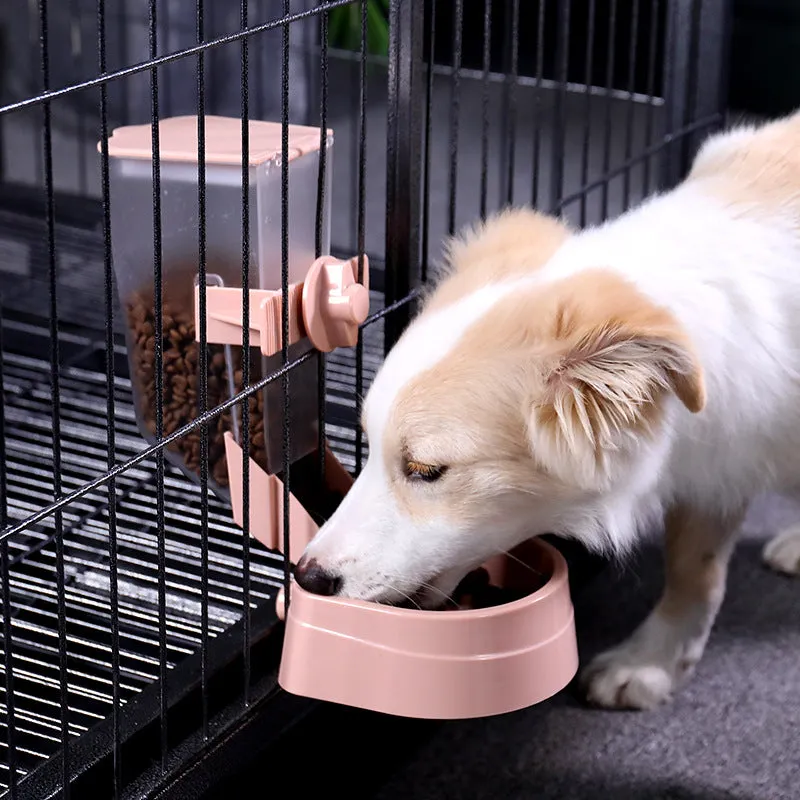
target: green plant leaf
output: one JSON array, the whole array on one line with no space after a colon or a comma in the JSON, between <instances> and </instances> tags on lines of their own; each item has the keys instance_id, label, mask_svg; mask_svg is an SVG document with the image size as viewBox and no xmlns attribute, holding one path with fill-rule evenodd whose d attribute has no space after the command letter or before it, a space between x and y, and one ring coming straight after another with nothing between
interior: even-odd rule
<instances>
[{"instance_id":1,"label":"green plant leaf","mask_svg":"<svg viewBox=\"0 0 800 800\"><path fill-rule=\"evenodd\" d=\"M354 3L347 6L339 7L329 12L329 46L359 52L361 45L361 3ZM388 20L389 0L367 0L367 47L369 54L388 55Z\"/></svg>"},{"instance_id":2,"label":"green plant leaf","mask_svg":"<svg viewBox=\"0 0 800 800\"><path fill-rule=\"evenodd\" d=\"M370 2L367 7L368 23L368 46L371 53L384 56L388 54L388 49L389 33L388 22L381 12L376 3Z\"/></svg>"},{"instance_id":3,"label":"green plant leaf","mask_svg":"<svg viewBox=\"0 0 800 800\"><path fill-rule=\"evenodd\" d=\"M328 28L328 45L335 47L340 46L344 28L347 24L346 16L341 13L344 9L340 8L335 9L329 13Z\"/></svg>"}]
</instances>

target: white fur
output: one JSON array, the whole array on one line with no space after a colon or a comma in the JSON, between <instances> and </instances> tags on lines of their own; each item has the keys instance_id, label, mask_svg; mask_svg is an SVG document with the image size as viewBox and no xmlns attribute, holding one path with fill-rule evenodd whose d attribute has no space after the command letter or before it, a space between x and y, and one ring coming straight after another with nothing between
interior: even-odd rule
<instances>
[{"instance_id":1,"label":"white fur","mask_svg":"<svg viewBox=\"0 0 800 800\"><path fill-rule=\"evenodd\" d=\"M704 191L702 185L684 184L673 192L654 198L617 220L578 235L564 245L544 271L553 278L607 263L661 305L669 309L684 325L696 349L706 377L708 401L702 415L676 414L668 454L661 470L657 492L663 502L678 496L717 504L724 510L760 489L793 489L800 473L800 426L798 422L800 387L800 240L797 227L773 217L747 218Z\"/></svg>"},{"instance_id":2,"label":"white fur","mask_svg":"<svg viewBox=\"0 0 800 800\"><path fill-rule=\"evenodd\" d=\"M549 531L580 537L588 546L624 548L634 539L643 523L677 500L726 515L763 490L794 490L800 475L800 220L790 207L753 215L754 202L729 201L697 179L652 199L614 221L571 236L544 268L528 276L485 287L443 309L426 311L408 329L382 367L366 400L365 424L370 443L369 463L340 508L309 547L308 554L344 577L344 594L373 600L397 600L431 584L428 602L451 590L465 570L487 557L487 547L502 551L524 537ZM555 280L597 267L615 271L680 320L704 370L708 400L703 412L693 415L673 403L656 438L633 449L633 461L602 489L567 507L540 515L533 503L509 503L495 535L453 530L446 520L413 521L403 517L391 492L381 449L384 432L396 396L409 381L448 356L468 328L518 287ZM654 614L629 642L601 657L589 671L590 696L602 705L648 707L671 695L678 679L701 655L716 608L697 618L668 621ZM768 548L764 559L778 570L800 572L800 534L793 530ZM712 138L698 159L723 157L727 148L746 147L752 132L735 131Z\"/></svg>"}]
</instances>

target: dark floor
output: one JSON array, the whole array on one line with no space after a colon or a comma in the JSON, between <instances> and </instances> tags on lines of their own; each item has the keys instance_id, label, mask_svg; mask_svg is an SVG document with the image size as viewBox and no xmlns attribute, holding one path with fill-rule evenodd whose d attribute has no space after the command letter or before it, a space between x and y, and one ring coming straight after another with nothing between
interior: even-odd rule
<instances>
[{"instance_id":1,"label":"dark floor","mask_svg":"<svg viewBox=\"0 0 800 800\"><path fill-rule=\"evenodd\" d=\"M762 500L750 515L731 572L727 599L698 672L671 706L651 713L616 713L581 708L569 691L538 707L501 718L446 725L377 796L382 800L401 798L557 798L564 800L607 798L735 798L761 800L800 797L800 582L773 575L759 564L761 541L787 521L796 519L800 509L777 499ZM623 636L642 617L656 592L661 568L656 544L643 550L639 562L622 576L609 569L576 602L582 658Z\"/></svg>"},{"instance_id":2,"label":"dark floor","mask_svg":"<svg viewBox=\"0 0 800 800\"><path fill-rule=\"evenodd\" d=\"M654 712L606 712L583 707L571 689L532 709L496 718L444 723L397 720L348 709L324 707L311 727L301 729L258 767L263 770L273 763L291 771L296 795L313 798L343 791L350 800L361 797L377 800L523 800L673 799L678 800L780 800L800 797L800 582L769 573L760 563L760 543L783 525L800 517L800 506L771 498L760 501L751 514L731 570L728 595L703 661L693 679L671 705ZM657 542L651 543L628 568L608 568L575 598L582 659L622 637L644 616L660 585L660 556ZM239 788L228 784L226 794Z\"/></svg>"}]
</instances>

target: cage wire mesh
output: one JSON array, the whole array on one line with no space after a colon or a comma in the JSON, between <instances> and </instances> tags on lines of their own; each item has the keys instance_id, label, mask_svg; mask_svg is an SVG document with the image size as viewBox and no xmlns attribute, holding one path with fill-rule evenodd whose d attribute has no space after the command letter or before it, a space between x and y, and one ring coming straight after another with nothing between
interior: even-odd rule
<instances>
[{"instance_id":1,"label":"cage wire mesh","mask_svg":"<svg viewBox=\"0 0 800 800\"><path fill-rule=\"evenodd\" d=\"M283 437L284 506L303 481L321 492L325 440L348 470L356 475L368 453L358 422L361 400L384 356L408 321L419 286L435 276L446 235L509 204L528 204L564 216L577 226L598 223L681 178L699 139L723 122L727 4L722 0L535 0L332 2L244 0L238 6L190 0L39 2L13 0L0 8L5 69L0 80L0 310L0 601L3 615L0 696L0 784L10 797L140 796L175 774L250 708L274 691L274 598L280 585L288 586L288 564L233 524L226 499L209 492L208 423L235 407L241 415L243 454L249 455L249 399L274 382L282 387L284 421L292 374L314 360L318 385L320 445L311 465L290 464L289 424L277 424L267 435ZM243 358L241 390L216 409L210 405L207 372L201 368L195 419L185 426L170 425L163 402L162 258L159 120L179 114L195 115L202 145L207 114L333 128L337 144L329 185L319 166L316 237L317 256L325 191L331 193L332 252L337 255L369 254L372 310L356 347L328 354L282 352L280 370L251 376ZM157 378L154 443L146 445L138 429L112 257L108 138L114 126L150 122L153 136L153 357ZM198 272L203 304L207 282L206 173L202 146L197 173ZM164 455L168 445L199 431L202 464L193 482ZM288 297L288 144L282 140L280 291ZM242 189L243 329L248 319L249 199ZM328 34L350 24L352 46L340 47ZM242 183L247 184L248 127L242 124ZM389 24L386 46L367 35L384 20ZM200 354L207 341L201 306ZM244 506L254 502L245 479Z\"/></svg>"}]
</instances>

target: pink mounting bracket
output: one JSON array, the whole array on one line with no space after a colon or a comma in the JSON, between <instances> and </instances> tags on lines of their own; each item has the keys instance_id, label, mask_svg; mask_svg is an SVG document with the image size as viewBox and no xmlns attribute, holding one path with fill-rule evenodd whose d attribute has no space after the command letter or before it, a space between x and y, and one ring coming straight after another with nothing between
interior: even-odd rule
<instances>
[{"instance_id":1,"label":"pink mounting bracket","mask_svg":"<svg viewBox=\"0 0 800 800\"><path fill-rule=\"evenodd\" d=\"M314 260L304 282L289 285L289 343L293 344L306 336L317 350L329 352L337 347L350 347L356 344L360 324L364 322L369 312L369 265L367 255L363 256L363 284L357 281L358 257L343 261L328 255ZM242 290L238 288L206 286L207 341L212 344L240 345L242 341ZM270 357L282 349L282 291L276 290L250 289L249 294L249 308L250 346L259 347L263 355ZM195 322L199 320L200 288L195 285ZM196 338L199 341L199 324L195 324Z\"/></svg>"},{"instance_id":2,"label":"pink mounting bracket","mask_svg":"<svg viewBox=\"0 0 800 800\"><path fill-rule=\"evenodd\" d=\"M265 472L251 457L249 463L250 488L249 521L249 533L269 549L284 552L283 530L283 484L280 479ZM243 451L229 431L224 436L231 502L234 521L240 528L244 526L243 498ZM318 526L295 497L290 496L290 547L289 560L294 564L318 530Z\"/></svg>"},{"instance_id":3,"label":"pink mounting bracket","mask_svg":"<svg viewBox=\"0 0 800 800\"><path fill-rule=\"evenodd\" d=\"M327 353L337 347L349 347L356 344L359 327L369 313L369 261L363 255L363 284L357 281L359 257L343 261L328 255L314 260L304 282L289 285L289 344L307 337L316 349ZM250 492L249 527L251 534L269 549L283 552L283 483L279 478L266 472L251 458L248 463ZM207 341L211 344L242 345L242 289L207 285L206 290ZM282 291L255 289L249 291L249 342L251 347L258 347L264 356L274 355L282 348ZM234 521L241 528L244 524L243 497L243 452L230 431L224 434L230 495ZM319 527L298 500L291 495L289 561L295 564ZM326 473L344 494L353 480L329 450L326 454ZM195 319L196 337L199 341L200 287L195 285Z\"/></svg>"},{"instance_id":4,"label":"pink mounting bracket","mask_svg":"<svg viewBox=\"0 0 800 800\"><path fill-rule=\"evenodd\" d=\"M283 483L279 478L264 471L251 457L249 463L250 496L249 521L249 532L268 549L284 552L283 529ZM243 451L230 431L224 435L231 502L234 522L242 528L244 523L243 502ZM290 546L289 561L295 563L318 530L318 526L298 500L292 495L290 499ZM331 451L327 448L325 463L326 482L330 488L344 496L352 485L353 479Z\"/></svg>"}]
</instances>

